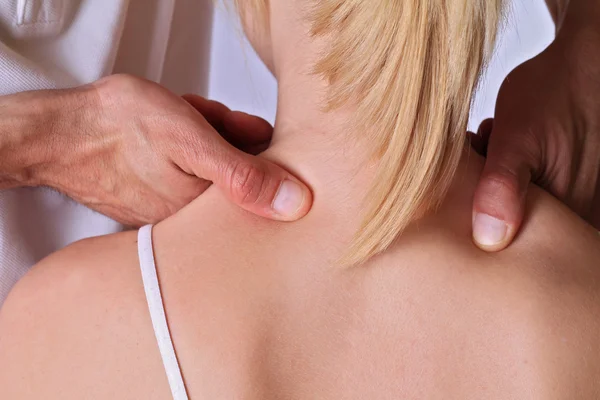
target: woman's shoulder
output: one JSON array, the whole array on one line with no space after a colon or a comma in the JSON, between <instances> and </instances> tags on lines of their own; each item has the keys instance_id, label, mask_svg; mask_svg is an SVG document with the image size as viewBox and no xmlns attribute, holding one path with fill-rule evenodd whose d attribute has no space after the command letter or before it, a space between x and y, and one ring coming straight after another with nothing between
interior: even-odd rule
<instances>
[{"instance_id":1,"label":"woman's shoulder","mask_svg":"<svg viewBox=\"0 0 600 400\"><path fill-rule=\"evenodd\" d=\"M597 398L600 393L597 377L600 372L600 343L597 339L600 333L600 233L558 200L540 188L532 186L529 191L527 213L521 231L511 246L502 252L480 258L494 260L490 263L495 279L494 284L497 291L510 290L514 299L511 303L510 315L517 316L518 323L513 328L515 336L522 339L523 348L529 348L531 356L526 362L531 362L536 357L539 376L553 377L554 386L547 382L547 390L554 389L544 398Z\"/></svg>"},{"instance_id":2,"label":"woman's shoulder","mask_svg":"<svg viewBox=\"0 0 600 400\"><path fill-rule=\"evenodd\" d=\"M545 371L554 371L558 382L562 382L563 398L598 398L600 391L597 378L600 373L600 343L597 339L600 335L600 250L600 233L554 197L534 186L530 191L527 215L522 232L505 254L498 255L499 261L508 266L507 274L520 274L521 289L529 291L521 296L530 302L523 302L523 308L530 308L531 320L526 322L535 335L538 354L544 355Z\"/></svg>"},{"instance_id":3,"label":"woman's shoulder","mask_svg":"<svg viewBox=\"0 0 600 400\"><path fill-rule=\"evenodd\" d=\"M0 358L4 364L0 371L0 385L9 398L77 398L84 392L95 398L113 398L115 393L130 394L130 398L167 398L169 392L153 333L137 262L136 234L131 232L81 241L44 259L16 285L0 312ZM133 365L131 361L133 355L138 361Z\"/></svg>"},{"instance_id":4,"label":"woman's shoulder","mask_svg":"<svg viewBox=\"0 0 600 400\"><path fill-rule=\"evenodd\" d=\"M490 387L518 390L517 397L526 391L534 389L540 393L540 398L597 398L600 393L597 377L600 372L600 318L600 235L585 222L545 192L532 188L528 201L529 210L521 232L510 247L500 253L485 253L471 242L469 221L462 221L470 211L469 205L446 224L437 220L429 226L426 221L410 232L386 255L374 262L367 274L375 277L373 286L362 283L368 292L370 300L380 298L370 312L378 315L386 310L402 310L391 317L407 321L394 328L400 338L405 330L422 349L432 346L450 354L447 373L457 377L471 373L469 382L490 382ZM451 365L462 356L470 360L469 365ZM440 359L433 357L431 369L442 366ZM497 398L490 395L481 395L480 398ZM423 361L410 360L417 366ZM505 392L500 398L512 397ZM379 331L388 332L385 325Z\"/></svg>"},{"instance_id":5,"label":"woman's shoulder","mask_svg":"<svg viewBox=\"0 0 600 400\"><path fill-rule=\"evenodd\" d=\"M528 199L528 208L522 230L511 247L504 253L504 257L526 261L533 272L546 273L550 276L559 276L563 282L569 275L574 279L587 276L590 282L595 280L600 286L600 232L577 215L566 206L551 195L537 187L532 185Z\"/></svg>"}]
</instances>

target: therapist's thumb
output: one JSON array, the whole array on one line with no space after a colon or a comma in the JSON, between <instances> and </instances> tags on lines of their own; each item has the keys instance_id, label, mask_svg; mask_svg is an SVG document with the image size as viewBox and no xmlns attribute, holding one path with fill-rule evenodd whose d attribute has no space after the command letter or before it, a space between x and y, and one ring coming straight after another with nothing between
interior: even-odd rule
<instances>
[{"instance_id":1,"label":"therapist's thumb","mask_svg":"<svg viewBox=\"0 0 600 400\"><path fill-rule=\"evenodd\" d=\"M475 193L473 209L473 239L476 245L483 250L491 252L499 251L509 246L518 232L522 223L525 212L527 189L533 173L536 169L535 161L536 157L531 156L536 153L517 132L510 132L505 134L494 127L487 150L487 160ZM522 139L517 142L517 138Z\"/></svg>"},{"instance_id":2,"label":"therapist's thumb","mask_svg":"<svg viewBox=\"0 0 600 400\"><path fill-rule=\"evenodd\" d=\"M298 179L281 167L265 159L235 150L233 155L226 160L220 173L211 179L233 202L242 208L255 214L269 219L281 221L294 221L306 216L312 205L312 194L308 187Z\"/></svg>"},{"instance_id":3,"label":"therapist's thumb","mask_svg":"<svg viewBox=\"0 0 600 400\"><path fill-rule=\"evenodd\" d=\"M282 167L262 157L256 156L267 148L272 134L272 126L260 118L242 113L232 112L222 104L191 95L183 97L198 113L192 113L193 126L188 130L193 133L187 137L183 147L186 151L175 151L175 163L182 171L200 178L205 185L206 181L212 182L234 203L246 210L259 216L278 221L294 221L306 216L312 205L312 193L306 185Z\"/></svg>"}]
</instances>

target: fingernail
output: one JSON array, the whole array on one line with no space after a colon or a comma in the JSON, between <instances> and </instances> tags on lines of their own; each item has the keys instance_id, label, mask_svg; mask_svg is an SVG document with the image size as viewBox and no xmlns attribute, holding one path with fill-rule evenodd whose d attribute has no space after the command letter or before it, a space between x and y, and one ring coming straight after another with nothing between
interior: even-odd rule
<instances>
[{"instance_id":1,"label":"fingernail","mask_svg":"<svg viewBox=\"0 0 600 400\"><path fill-rule=\"evenodd\" d=\"M280 186L278 191L272 204L272 207L275 212L282 216L289 217L293 217L298 212L304 201L304 192L300 185L290 180L285 180Z\"/></svg>"},{"instance_id":2,"label":"fingernail","mask_svg":"<svg viewBox=\"0 0 600 400\"><path fill-rule=\"evenodd\" d=\"M474 218L473 223L473 232L474 240L481 245L486 246L494 246L503 242L507 234L508 228L507 224L503 221L486 214L477 213Z\"/></svg>"}]
</instances>

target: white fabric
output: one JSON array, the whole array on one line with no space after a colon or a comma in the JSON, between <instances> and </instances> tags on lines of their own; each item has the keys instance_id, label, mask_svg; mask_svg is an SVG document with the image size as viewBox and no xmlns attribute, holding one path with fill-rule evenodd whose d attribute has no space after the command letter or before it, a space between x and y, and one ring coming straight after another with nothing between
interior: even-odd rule
<instances>
[{"instance_id":1,"label":"white fabric","mask_svg":"<svg viewBox=\"0 0 600 400\"><path fill-rule=\"evenodd\" d=\"M188 92L207 95L208 64L212 15L212 0L0 0L0 95L35 89L71 87L90 82L112 73L130 73L156 81L179 93ZM115 232L121 229L120 225L48 189L39 188L0 191L0 307L14 283L34 264L47 255L81 238Z\"/></svg>"},{"instance_id":2,"label":"white fabric","mask_svg":"<svg viewBox=\"0 0 600 400\"><path fill-rule=\"evenodd\" d=\"M158 280L153 250L152 235L152 226L148 225L140 229L138 233L138 251L141 274L149 310L156 339L172 394L174 400L188 400L185 386L173 344L166 317L164 307L163 300Z\"/></svg>"}]
</instances>

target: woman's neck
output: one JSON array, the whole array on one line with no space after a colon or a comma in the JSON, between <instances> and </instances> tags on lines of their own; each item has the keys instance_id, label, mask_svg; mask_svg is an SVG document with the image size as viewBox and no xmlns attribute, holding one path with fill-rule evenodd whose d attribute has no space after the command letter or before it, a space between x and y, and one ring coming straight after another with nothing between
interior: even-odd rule
<instances>
[{"instance_id":1,"label":"woman's neck","mask_svg":"<svg viewBox=\"0 0 600 400\"><path fill-rule=\"evenodd\" d=\"M321 76L314 73L314 67L327 47L326 38L316 38L310 35L310 24L298 17L299 11L292 12L286 7L292 7L296 2L271 2L271 26L274 69L279 89L277 115L272 146L263 156L277 162L304 181L313 190L314 200L313 212L321 203L328 202L341 215L352 215L362 219L365 212L365 196L372 185L377 171L378 161L374 159L374 149L368 138L377 136L382 133L365 130L351 125L357 114L350 103L333 110L327 110L328 82ZM465 168L461 168L458 174L463 176L457 187L466 185L470 181L476 182L476 178L464 179ZM473 162L478 156L474 152L465 158L473 168ZM358 228L362 220L351 226ZM466 192L464 187L458 191Z\"/></svg>"},{"instance_id":2,"label":"woman's neck","mask_svg":"<svg viewBox=\"0 0 600 400\"><path fill-rule=\"evenodd\" d=\"M314 199L313 212L323 214L328 212L335 222L342 224L354 232L360 227L365 209L365 201L377 170L378 163L373 156L373 150L366 139L377 132L362 131L350 125L352 111L347 109L324 112L324 85L317 77L298 73L293 79L289 74L285 80L280 80L280 90L278 102L278 112L272 145L262 156L281 165L304 181L313 191ZM450 210L455 210L459 207L470 212L472 192L481 169L481 158L470 150L465 150L464 156L447 201Z\"/></svg>"},{"instance_id":3,"label":"woman's neck","mask_svg":"<svg viewBox=\"0 0 600 400\"><path fill-rule=\"evenodd\" d=\"M351 130L348 123L350 119L348 111L344 109L324 112L323 88L319 85L318 78L302 76L295 80L280 81L280 90L278 102L278 112L271 146L262 156L280 164L305 182L313 192L315 205L325 202L330 205L334 205L336 210L341 214L357 213L362 207L362 200L373 179L377 164L371 156L372 152L366 141L366 132L355 132Z\"/></svg>"}]
</instances>

